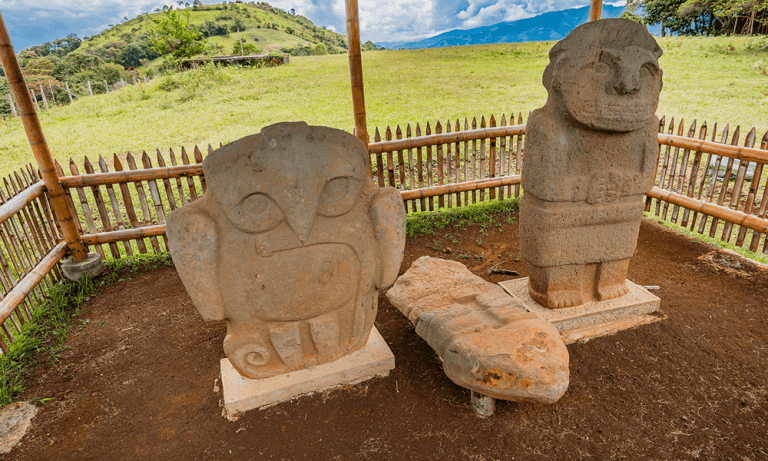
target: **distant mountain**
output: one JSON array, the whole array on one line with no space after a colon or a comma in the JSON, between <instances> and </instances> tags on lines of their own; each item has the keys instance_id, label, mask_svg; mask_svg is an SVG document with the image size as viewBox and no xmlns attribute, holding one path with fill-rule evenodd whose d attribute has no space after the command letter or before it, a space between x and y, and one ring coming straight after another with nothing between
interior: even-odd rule
<instances>
[{"instance_id":1,"label":"distant mountain","mask_svg":"<svg viewBox=\"0 0 768 461\"><path fill-rule=\"evenodd\" d=\"M579 8L550 12L529 18L470 29L464 30L454 30L421 40L392 46L393 49L411 49L501 43L509 43L535 41L560 40L576 27L588 21L589 11L589 6ZM602 18L619 18L625 8L604 4L602 10ZM660 30L655 32L651 27L650 32L657 34ZM377 44L386 46L383 41Z\"/></svg>"}]
</instances>

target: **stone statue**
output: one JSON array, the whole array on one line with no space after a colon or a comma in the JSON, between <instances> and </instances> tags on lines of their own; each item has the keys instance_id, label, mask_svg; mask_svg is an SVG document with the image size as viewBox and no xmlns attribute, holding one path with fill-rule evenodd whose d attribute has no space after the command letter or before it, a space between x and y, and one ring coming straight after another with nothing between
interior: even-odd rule
<instances>
[{"instance_id":1,"label":"stone statue","mask_svg":"<svg viewBox=\"0 0 768 461\"><path fill-rule=\"evenodd\" d=\"M333 361L365 346L377 311L378 290L394 284L402 262L405 240L405 211L397 189L377 187L367 176L368 155L366 146L355 136L333 128L308 126L304 123L281 123L264 128L260 133L230 143L210 154L203 165L208 188L201 200L172 212L166 228L172 256L180 277L198 310L206 320L227 320L228 330L223 349L234 367L245 377L259 379Z\"/></svg>"},{"instance_id":2,"label":"stone statue","mask_svg":"<svg viewBox=\"0 0 768 461\"><path fill-rule=\"evenodd\" d=\"M658 159L657 129L658 121L655 114L662 85L662 73L657 61L663 51L643 26L625 19L605 19L581 25L551 49L549 63L543 75L543 83L549 94L544 107L533 112L528 122L522 181L524 192L520 207L521 249L529 270L529 292L537 302L553 308L568 307L591 301L612 299L627 294L626 275L630 259L635 250L643 208L643 194L652 188Z\"/></svg>"}]
</instances>

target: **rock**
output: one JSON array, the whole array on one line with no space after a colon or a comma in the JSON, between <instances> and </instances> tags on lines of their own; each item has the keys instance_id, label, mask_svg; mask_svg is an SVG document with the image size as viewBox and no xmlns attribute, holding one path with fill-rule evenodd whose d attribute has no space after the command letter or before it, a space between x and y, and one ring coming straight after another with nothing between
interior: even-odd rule
<instances>
[{"instance_id":1,"label":"rock","mask_svg":"<svg viewBox=\"0 0 768 461\"><path fill-rule=\"evenodd\" d=\"M418 259L387 293L389 299L414 325L417 333L437 352L443 363L445 373L456 384L486 396L507 400L554 403L565 393L569 382L569 354L555 327L528 311L498 285L487 282L471 273L463 264L425 256Z\"/></svg>"},{"instance_id":2,"label":"rock","mask_svg":"<svg viewBox=\"0 0 768 461\"><path fill-rule=\"evenodd\" d=\"M263 128L260 134L244 137L209 154L203 165L208 188L202 199L174 211L168 218L167 233L171 255L184 285L205 320L227 320L228 330L223 347L234 368L246 378L261 379L329 362L362 348L366 344L376 315L378 290L391 286L400 270L405 241L405 211L397 189L377 187L367 176L368 149L358 138L341 130L298 123L282 123Z\"/></svg>"},{"instance_id":3,"label":"rock","mask_svg":"<svg viewBox=\"0 0 768 461\"><path fill-rule=\"evenodd\" d=\"M520 204L520 232L522 254L530 273L529 292L536 301L551 308L575 306L587 302L611 299L627 293L626 276L629 261L635 250L644 204L643 195L652 188L658 160L657 132L659 123L655 115L662 84L662 72L657 61L663 51L643 26L625 19L605 19L580 25L550 50L550 62L543 75L543 83L549 94L544 107L533 112L527 124L525 163L521 181L525 191Z\"/></svg>"},{"instance_id":4,"label":"rock","mask_svg":"<svg viewBox=\"0 0 768 461\"><path fill-rule=\"evenodd\" d=\"M32 420L38 411L36 407L28 402L18 402L4 406L0 410L0 454L5 454L10 452L14 446L16 446L29 429Z\"/></svg>"}]
</instances>

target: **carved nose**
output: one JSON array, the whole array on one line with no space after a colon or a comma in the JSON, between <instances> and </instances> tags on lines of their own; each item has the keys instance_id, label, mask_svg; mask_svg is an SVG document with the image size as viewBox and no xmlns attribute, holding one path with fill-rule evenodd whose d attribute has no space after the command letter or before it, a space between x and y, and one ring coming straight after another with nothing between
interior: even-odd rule
<instances>
[{"instance_id":1,"label":"carved nose","mask_svg":"<svg viewBox=\"0 0 768 461\"><path fill-rule=\"evenodd\" d=\"M632 94L637 93L640 89L640 80L639 71L622 66L617 73L617 80L614 86L614 88L618 94Z\"/></svg>"},{"instance_id":2,"label":"carved nose","mask_svg":"<svg viewBox=\"0 0 768 461\"><path fill-rule=\"evenodd\" d=\"M311 234L316 214L315 213L314 207L298 207L286 211L286 220L296 236L303 244Z\"/></svg>"}]
</instances>

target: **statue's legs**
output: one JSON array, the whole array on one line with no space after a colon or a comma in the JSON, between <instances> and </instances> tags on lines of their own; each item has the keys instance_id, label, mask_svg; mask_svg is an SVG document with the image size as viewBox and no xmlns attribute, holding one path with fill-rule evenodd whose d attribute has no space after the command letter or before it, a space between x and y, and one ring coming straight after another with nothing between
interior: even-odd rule
<instances>
[{"instance_id":1,"label":"statue's legs","mask_svg":"<svg viewBox=\"0 0 768 461\"><path fill-rule=\"evenodd\" d=\"M625 259L605 262L599 264L595 276L595 295L599 301L607 300L619 297L629 292L629 288L626 283L626 279L630 258Z\"/></svg>"},{"instance_id":2,"label":"statue's legs","mask_svg":"<svg viewBox=\"0 0 768 461\"><path fill-rule=\"evenodd\" d=\"M589 290L585 290L585 282L590 272L594 273L593 265L567 265L551 267L541 267L528 263L529 275L529 292L532 298L541 304L551 308L560 308L580 305L590 300L592 296Z\"/></svg>"}]
</instances>

